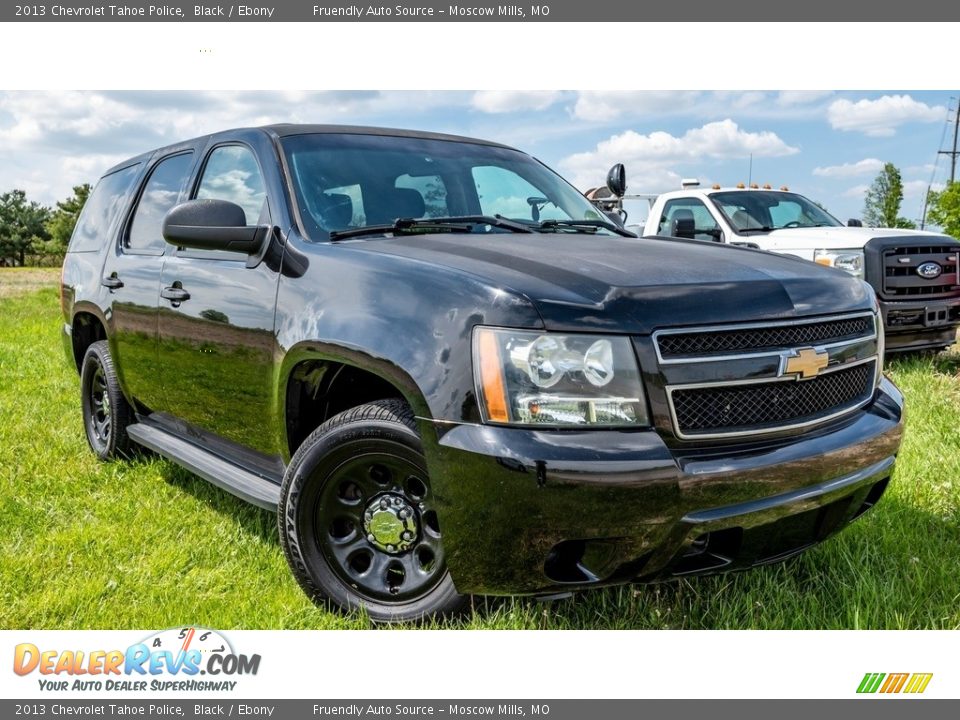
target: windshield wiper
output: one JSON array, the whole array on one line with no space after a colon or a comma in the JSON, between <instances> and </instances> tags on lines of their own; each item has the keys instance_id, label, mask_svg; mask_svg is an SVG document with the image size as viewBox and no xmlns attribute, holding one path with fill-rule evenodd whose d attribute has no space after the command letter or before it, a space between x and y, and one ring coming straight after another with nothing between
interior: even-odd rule
<instances>
[{"instance_id":1,"label":"windshield wiper","mask_svg":"<svg viewBox=\"0 0 960 720\"><path fill-rule=\"evenodd\" d=\"M761 227L753 227L740 229L736 232L743 234L757 232L770 232L777 229L769 226L763 226Z\"/></svg>"},{"instance_id":2,"label":"windshield wiper","mask_svg":"<svg viewBox=\"0 0 960 720\"><path fill-rule=\"evenodd\" d=\"M537 227L543 232L561 227L568 227L576 229L591 229L595 231L598 229L606 229L616 233L621 236L634 238L637 236L626 230L615 225L614 223L601 220L591 220L587 219L579 220L567 220L550 219L540 222Z\"/></svg>"},{"instance_id":3,"label":"windshield wiper","mask_svg":"<svg viewBox=\"0 0 960 720\"><path fill-rule=\"evenodd\" d=\"M459 232L470 233L476 225L488 225L520 233L530 233L535 232L530 226L510 220L499 215L465 215L463 216L449 216L429 218L399 218L391 223L378 224L340 230L329 231L329 239L333 241L362 236L389 233L427 233L433 230L440 232Z\"/></svg>"}]
</instances>

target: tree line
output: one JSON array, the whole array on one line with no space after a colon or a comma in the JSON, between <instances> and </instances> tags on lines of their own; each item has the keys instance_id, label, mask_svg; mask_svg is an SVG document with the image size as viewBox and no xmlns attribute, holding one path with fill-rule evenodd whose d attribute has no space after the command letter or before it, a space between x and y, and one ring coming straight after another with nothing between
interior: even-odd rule
<instances>
[{"instance_id":1,"label":"tree line","mask_svg":"<svg viewBox=\"0 0 960 720\"><path fill-rule=\"evenodd\" d=\"M87 183L73 187L71 196L50 207L28 199L25 190L16 189L0 194L0 266L23 265L59 265L65 253L76 222L91 191L91 185Z\"/></svg>"}]
</instances>

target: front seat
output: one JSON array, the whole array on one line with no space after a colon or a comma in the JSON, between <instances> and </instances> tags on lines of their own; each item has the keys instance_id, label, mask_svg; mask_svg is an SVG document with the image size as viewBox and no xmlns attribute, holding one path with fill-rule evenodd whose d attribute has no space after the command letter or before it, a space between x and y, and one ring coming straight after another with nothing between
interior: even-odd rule
<instances>
[{"instance_id":1,"label":"front seat","mask_svg":"<svg viewBox=\"0 0 960 720\"><path fill-rule=\"evenodd\" d=\"M736 230L743 230L757 228L761 228L762 224L751 215L743 210L737 210L731 217L731 221Z\"/></svg>"},{"instance_id":2,"label":"front seat","mask_svg":"<svg viewBox=\"0 0 960 720\"><path fill-rule=\"evenodd\" d=\"M319 215L316 219L319 225L325 230L339 230L349 228L353 219L353 204L350 195L338 193L320 193L317 197L317 210Z\"/></svg>"},{"instance_id":3,"label":"front seat","mask_svg":"<svg viewBox=\"0 0 960 720\"><path fill-rule=\"evenodd\" d=\"M402 188L392 188L382 196L378 202L370 207L367 219L368 224L389 224L400 218L422 218L425 214L425 204L423 196L416 189Z\"/></svg>"}]
</instances>

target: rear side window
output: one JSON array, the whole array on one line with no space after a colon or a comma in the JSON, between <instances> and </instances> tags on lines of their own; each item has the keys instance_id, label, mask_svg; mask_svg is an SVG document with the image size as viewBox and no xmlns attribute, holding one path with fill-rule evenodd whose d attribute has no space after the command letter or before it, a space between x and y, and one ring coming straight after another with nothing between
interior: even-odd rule
<instances>
[{"instance_id":1,"label":"rear side window","mask_svg":"<svg viewBox=\"0 0 960 720\"><path fill-rule=\"evenodd\" d=\"M165 244L161 231L162 222L165 215L178 201L192 166L192 153L184 153L164 159L156 165L147 181L139 201L124 245L126 250L156 254L162 254Z\"/></svg>"},{"instance_id":2,"label":"rear side window","mask_svg":"<svg viewBox=\"0 0 960 720\"><path fill-rule=\"evenodd\" d=\"M122 209L139 171L140 164L135 164L103 177L97 184L84 206L70 240L68 252L98 252L107 240L109 233Z\"/></svg>"}]
</instances>

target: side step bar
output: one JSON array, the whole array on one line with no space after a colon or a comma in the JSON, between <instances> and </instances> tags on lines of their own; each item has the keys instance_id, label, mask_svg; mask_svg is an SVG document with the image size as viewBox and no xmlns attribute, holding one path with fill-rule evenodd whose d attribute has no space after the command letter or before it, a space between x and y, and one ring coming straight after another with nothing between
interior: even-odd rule
<instances>
[{"instance_id":1,"label":"side step bar","mask_svg":"<svg viewBox=\"0 0 960 720\"><path fill-rule=\"evenodd\" d=\"M280 500L280 486L258 475L248 471L166 431L146 422L129 425L126 432L133 441L184 467L190 471L217 486L246 501L268 510L276 510Z\"/></svg>"}]
</instances>

